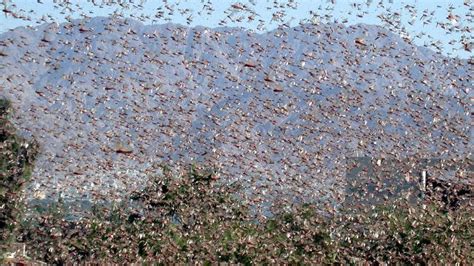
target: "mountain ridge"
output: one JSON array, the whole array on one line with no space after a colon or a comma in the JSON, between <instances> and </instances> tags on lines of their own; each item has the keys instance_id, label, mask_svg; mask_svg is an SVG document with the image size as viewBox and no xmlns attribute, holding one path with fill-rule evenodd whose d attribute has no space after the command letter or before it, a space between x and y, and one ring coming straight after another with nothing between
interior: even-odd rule
<instances>
[{"instance_id":1,"label":"mountain ridge","mask_svg":"<svg viewBox=\"0 0 474 266\"><path fill-rule=\"evenodd\" d=\"M146 175L157 172L155 165L168 162L184 165L193 162L211 165L222 170L222 179L230 182L237 180L260 186L270 194L333 199L335 191L341 191L344 183L344 158L349 156L440 157L470 157L470 132L469 99L472 95L472 67L467 60L444 57L422 47L416 47L378 26L358 25L347 27L335 25L305 25L258 34L233 28L212 29L204 27L189 28L167 24L154 26L131 20L131 25L119 25L114 19L95 18L92 23L44 25L35 30L19 29L0 35L0 53L0 69L9 69L0 74L3 95L12 100L17 110L13 120L23 133L37 138L44 150L37 163L30 190L35 193L44 192L47 197L67 196L108 197L118 195L146 182ZM126 146L130 154L117 153L117 145Z\"/></svg>"}]
</instances>

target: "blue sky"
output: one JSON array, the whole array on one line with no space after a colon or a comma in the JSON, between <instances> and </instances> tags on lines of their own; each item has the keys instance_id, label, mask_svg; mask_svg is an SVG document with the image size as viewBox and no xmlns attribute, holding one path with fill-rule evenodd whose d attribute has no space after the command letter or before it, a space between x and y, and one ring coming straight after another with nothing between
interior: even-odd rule
<instances>
[{"instance_id":1,"label":"blue sky","mask_svg":"<svg viewBox=\"0 0 474 266\"><path fill-rule=\"evenodd\" d=\"M67 16L74 18L79 18L84 15L91 17L98 16L107 16L114 13L119 13L136 18L142 16L149 16L150 20L145 18L144 23L164 23L168 21L181 24L187 24L187 16L192 15L191 26L201 25L211 27L217 27L221 21L225 20L227 26L237 26L259 31L271 30L283 22L287 22L292 26L297 25L300 21L318 23L337 20L348 25L361 23L383 25L378 15L399 13L400 25L406 28L406 32L416 44L420 45L438 42L443 47L442 52L446 55L468 58L473 54L462 49L461 41L473 42L473 34L466 32L457 32L447 29L442 29L438 23L447 23L450 29L461 28L470 28L474 32L472 19L474 12L468 9L472 6L471 0L416 0L408 1L386 0L369 0L353 1L331 0L187 0L168 0L168 5L174 12L169 15L163 0L150 0L146 1L136 0L125 9L118 5L102 5L102 7L94 5L91 0L71 0L70 10L53 3L65 0L42 0L42 5L35 0L3 0L8 8L31 18L27 21L7 16L0 16L0 33L19 26L36 25L45 21L50 22L54 21L63 22ZM248 21L249 12L232 12L234 3L240 6L246 5L258 14L253 21ZM210 2L214 10L210 16L203 11L206 2ZM430 23L428 16L423 24L422 16L425 10L429 13L434 12ZM163 17L153 22L154 17L161 8L165 13ZM455 22L447 19L449 14L459 17ZM280 22L272 19L274 14L282 16ZM416 14L408 12L407 5L412 6ZM274 7L275 2L285 7ZM183 16L178 9L182 11L189 9ZM240 22L236 20L239 16L244 19ZM426 34L417 38L413 37L420 34ZM95 0L99 3L108 1ZM129 2L128 0L114 2Z\"/></svg>"}]
</instances>

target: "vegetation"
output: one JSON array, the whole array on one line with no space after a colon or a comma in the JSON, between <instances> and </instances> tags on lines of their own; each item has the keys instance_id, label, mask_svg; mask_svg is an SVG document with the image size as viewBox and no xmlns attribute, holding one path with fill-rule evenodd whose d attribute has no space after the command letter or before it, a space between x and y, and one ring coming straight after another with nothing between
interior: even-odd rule
<instances>
[{"instance_id":1,"label":"vegetation","mask_svg":"<svg viewBox=\"0 0 474 266\"><path fill-rule=\"evenodd\" d=\"M450 212L440 205L414 206L399 204L375 208L364 211L343 210L340 214L330 217L326 217L317 212L317 207L310 204L297 206L290 211L282 212L263 222L257 222L250 214L249 208L240 203L233 192L236 188L225 188L216 184L211 172L193 169L187 175L175 177L170 174L154 178L149 188L132 196L143 208L130 208L124 203L112 208L98 207L91 216L77 221L66 221L62 207L57 207L37 215L24 225L20 241L27 244L27 253L38 260L51 263L83 262L87 261L120 262L152 261L161 263L192 262L210 263L225 262L248 264L273 263L296 263L300 264L323 263L393 262L410 263L449 263L474 261L472 246L474 224L471 207L463 207Z\"/></svg>"},{"instance_id":2,"label":"vegetation","mask_svg":"<svg viewBox=\"0 0 474 266\"><path fill-rule=\"evenodd\" d=\"M20 223L19 192L31 169L35 146L28 146L15 135L10 125L5 122L8 104L2 102L2 151L2 240L12 239L26 247L26 253L13 259L3 258L9 262L22 261L27 253L31 261L55 264L94 262L123 262L192 263L214 264L218 262L249 264L287 264L384 262L415 263L473 263L474 257L472 244L474 225L472 207L464 205L456 209L446 209L442 203L433 202L428 205L409 205L402 202L390 205L358 210L347 209L331 216L323 216L313 204L304 204L287 211L282 211L263 221L255 219L250 208L237 197L240 187L221 184L216 180L214 171L193 166L186 175L174 175L165 167L162 175L150 178L150 183L144 190L131 194L130 199L114 206L96 205L88 215L76 220L66 219L67 209L61 201L45 210L38 210L34 215Z\"/></svg>"},{"instance_id":3,"label":"vegetation","mask_svg":"<svg viewBox=\"0 0 474 266\"><path fill-rule=\"evenodd\" d=\"M6 99L0 99L0 190L0 242L7 242L11 239L17 226L17 222L20 218L22 207L19 203L20 193L23 186L28 180L31 173L33 162L37 149L35 143L28 143L23 139L17 136L14 128L9 122L8 118L11 111L11 105Z\"/></svg>"},{"instance_id":4,"label":"vegetation","mask_svg":"<svg viewBox=\"0 0 474 266\"><path fill-rule=\"evenodd\" d=\"M9 251L12 251L19 226L19 222L22 218L22 212L24 207L21 203L21 192L23 187L27 182L31 174L33 163L37 150L37 145L33 142L28 143L22 138L15 134L15 129L9 121L9 116L11 112L11 103L5 99L0 98L0 258L8 257Z\"/></svg>"}]
</instances>

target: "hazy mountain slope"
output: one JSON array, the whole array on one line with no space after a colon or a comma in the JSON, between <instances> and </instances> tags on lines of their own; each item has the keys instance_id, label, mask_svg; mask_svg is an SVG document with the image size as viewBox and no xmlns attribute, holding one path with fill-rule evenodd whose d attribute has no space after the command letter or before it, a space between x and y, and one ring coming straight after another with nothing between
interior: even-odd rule
<instances>
[{"instance_id":1,"label":"hazy mountain slope","mask_svg":"<svg viewBox=\"0 0 474 266\"><path fill-rule=\"evenodd\" d=\"M352 156L441 157L470 157L471 137L471 109L473 65L466 60L445 58L425 49L407 43L397 36L377 26L359 25L348 28L342 25L305 25L295 28L285 28L262 34L257 34L234 28L191 28L170 24L155 26L145 26L135 21L95 18L89 21L76 21L75 24L43 25L34 30L19 28L0 36L0 87L17 109L13 122L25 133L35 136L43 147L43 153L38 160L31 191L43 191L48 195L64 194L110 198L143 183L145 174L156 171L155 163L186 163L196 161L221 168L223 180L250 180L260 194L267 189L282 195L307 195L328 196L344 186L345 158ZM126 153L127 143L133 146L131 154Z\"/></svg>"}]
</instances>

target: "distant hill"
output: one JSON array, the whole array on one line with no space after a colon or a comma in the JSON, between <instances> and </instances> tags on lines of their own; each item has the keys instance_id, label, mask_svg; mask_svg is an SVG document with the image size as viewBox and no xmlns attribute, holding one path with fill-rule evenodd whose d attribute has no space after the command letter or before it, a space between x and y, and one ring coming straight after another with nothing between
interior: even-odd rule
<instances>
[{"instance_id":1,"label":"distant hill","mask_svg":"<svg viewBox=\"0 0 474 266\"><path fill-rule=\"evenodd\" d=\"M136 21L98 17L66 24L47 24L33 29L19 28L0 36L0 94L10 99L16 109L13 121L23 134L34 136L42 147L30 187L33 197L84 196L95 198L111 198L144 184L146 174L155 173L158 163L187 166L190 162L217 167L224 181L246 180L260 196L264 193L299 199L314 196L320 199L332 199L345 185L345 158L361 156L403 158L416 156L422 158L463 158L471 156L472 139L471 120L473 90L473 64L469 61L444 57L422 47L415 46L379 26L305 25L258 34L236 28L190 28L174 24L144 25Z\"/></svg>"}]
</instances>

